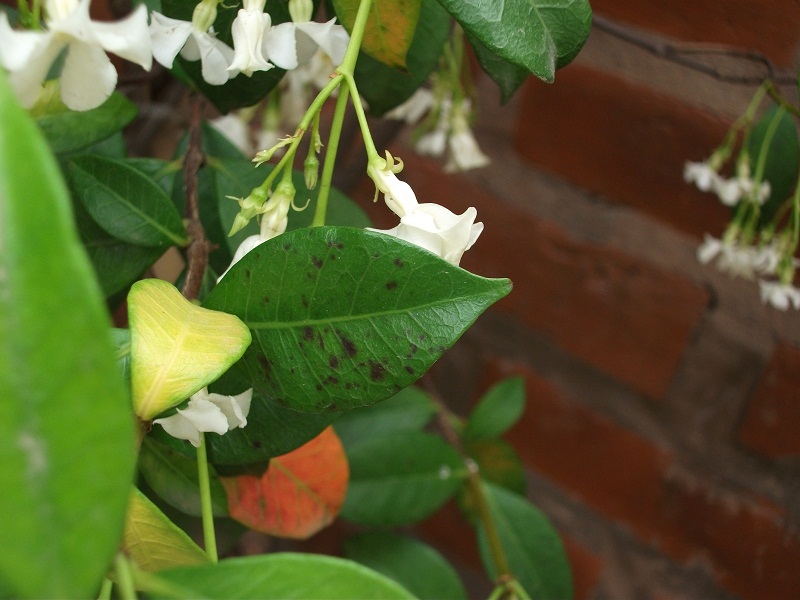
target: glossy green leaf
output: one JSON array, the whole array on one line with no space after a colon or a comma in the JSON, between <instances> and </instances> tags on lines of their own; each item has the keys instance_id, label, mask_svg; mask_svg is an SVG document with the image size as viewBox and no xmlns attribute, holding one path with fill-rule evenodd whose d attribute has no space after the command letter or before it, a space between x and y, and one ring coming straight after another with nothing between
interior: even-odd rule
<instances>
[{"instance_id":1,"label":"glossy green leaf","mask_svg":"<svg viewBox=\"0 0 800 600\"><path fill-rule=\"evenodd\" d=\"M382 0L372 3L362 43L361 50L386 66L406 67L406 55L411 45L420 15L420 0ZM352 29L361 0L332 0L338 18L350 33Z\"/></svg>"},{"instance_id":2,"label":"glossy green leaf","mask_svg":"<svg viewBox=\"0 0 800 600\"><path fill-rule=\"evenodd\" d=\"M573 597L572 579L569 564L561 540L545 515L525 498L494 485L485 483L483 489L487 499L490 514L495 524L512 573L519 581L532 599L568 599ZM498 576L491 558L485 530L479 521L477 527L479 546L484 564L492 580Z\"/></svg>"},{"instance_id":3,"label":"glossy green leaf","mask_svg":"<svg viewBox=\"0 0 800 600\"><path fill-rule=\"evenodd\" d=\"M393 432L404 431L418 431L425 427L436 415L436 407L428 394L413 386L409 386L394 396L377 404L351 411L338 418L335 422L334 427L346 449L361 442Z\"/></svg>"},{"instance_id":4,"label":"glossy green leaf","mask_svg":"<svg viewBox=\"0 0 800 600\"><path fill-rule=\"evenodd\" d=\"M36 125L18 105L3 73L0 69L0 338L0 461L3 470L0 479L0 588L15 597L92 597L118 547L135 461L134 431L129 401L115 360L108 319L101 295L77 236L66 189L58 167Z\"/></svg>"},{"instance_id":5,"label":"glossy green leaf","mask_svg":"<svg viewBox=\"0 0 800 600\"><path fill-rule=\"evenodd\" d=\"M307 412L343 411L385 400L420 377L458 338L487 307L510 291L510 281L484 279L452 265L425 250L380 233L341 227L322 227L288 232L258 246L237 263L206 299L204 306L239 316L253 332L253 343L234 369L265 395L294 409Z\"/></svg>"},{"instance_id":6,"label":"glossy green leaf","mask_svg":"<svg viewBox=\"0 0 800 600\"><path fill-rule=\"evenodd\" d=\"M139 470L147 483L166 503L186 514L194 516L202 516L198 478L198 466L196 461L168 447L153 440L149 435L142 443L138 464ZM228 516L227 497L223 486L212 469L210 480L212 508L214 516Z\"/></svg>"},{"instance_id":7,"label":"glossy green leaf","mask_svg":"<svg viewBox=\"0 0 800 600\"><path fill-rule=\"evenodd\" d=\"M80 200L97 224L118 240L141 246L165 248L170 245L186 245L187 241L185 229L182 220L169 198L158 184L143 173L122 161L98 155L85 155L71 157L66 165L72 191Z\"/></svg>"},{"instance_id":8,"label":"glossy green leaf","mask_svg":"<svg viewBox=\"0 0 800 600\"><path fill-rule=\"evenodd\" d=\"M122 546L127 554L136 564L139 569L150 572L185 566L207 564L209 560L205 552L181 529L171 521L162 511L135 487L132 492L126 520Z\"/></svg>"},{"instance_id":9,"label":"glossy green leaf","mask_svg":"<svg viewBox=\"0 0 800 600\"><path fill-rule=\"evenodd\" d=\"M481 67L499 87L501 94L501 104L507 103L528 77L528 70L505 60L490 50L474 36L467 34L470 43L474 50L477 60Z\"/></svg>"},{"instance_id":10,"label":"glossy green leaf","mask_svg":"<svg viewBox=\"0 0 800 600\"><path fill-rule=\"evenodd\" d=\"M112 136L133 120L137 112L136 106L119 92L115 92L100 106L92 110L77 112L66 107L60 98L60 89L56 81L47 83L46 90L31 110L31 114L44 134L53 152L62 153L78 151Z\"/></svg>"},{"instance_id":11,"label":"glossy green leaf","mask_svg":"<svg viewBox=\"0 0 800 600\"><path fill-rule=\"evenodd\" d=\"M379 116L407 100L426 80L438 64L443 46L450 32L451 20L450 16L436 0L421 0L420 16L416 31L406 57L406 68L402 69L388 66L367 54L363 53L359 56L354 75L361 94L368 102L370 113Z\"/></svg>"},{"instance_id":12,"label":"glossy green leaf","mask_svg":"<svg viewBox=\"0 0 800 600\"><path fill-rule=\"evenodd\" d=\"M575 57L587 38L591 24L591 10L588 0L476 0L470 3L459 0L439 0L443 7L452 14L468 34L481 41L491 52L548 82L553 82L556 69L563 67Z\"/></svg>"},{"instance_id":13,"label":"glossy green leaf","mask_svg":"<svg viewBox=\"0 0 800 600\"><path fill-rule=\"evenodd\" d=\"M520 377L513 377L504 380L493 386L481 399L470 415L464 431L465 438L471 440L487 439L500 436L513 426L522 415L525 407L525 387L524 380Z\"/></svg>"},{"instance_id":14,"label":"glossy green leaf","mask_svg":"<svg viewBox=\"0 0 800 600\"><path fill-rule=\"evenodd\" d=\"M232 600L248 600L255 598L274 600L291 598L297 600L351 600L355 598L374 599L414 599L411 594L395 582L357 563L339 558L310 554L279 553L224 560L215 565L179 569L158 573L161 578L190 592L193 598L224 598Z\"/></svg>"},{"instance_id":15,"label":"glossy green leaf","mask_svg":"<svg viewBox=\"0 0 800 600\"><path fill-rule=\"evenodd\" d=\"M769 197L762 207L761 219L763 224L771 221L782 204L791 194L797 179L798 163L800 159L800 149L796 127L793 119L783 107L774 106L767 110L753 128L750 135L747 148L751 159L751 171L754 172L762 154L764 155L764 166L763 179L770 182L771 192Z\"/></svg>"},{"instance_id":16,"label":"glossy green leaf","mask_svg":"<svg viewBox=\"0 0 800 600\"><path fill-rule=\"evenodd\" d=\"M350 484L341 515L344 519L365 525L384 526L406 525L420 521L431 514L452 497L462 484L466 471L457 452L437 436L422 432L409 431L389 434L369 440L347 449L350 466Z\"/></svg>"},{"instance_id":17,"label":"glossy green leaf","mask_svg":"<svg viewBox=\"0 0 800 600\"><path fill-rule=\"evenodd\" d=\"M466 600L467 594L456 572L441 554L433 548L415 539L387 532L374 532L355 535L345 540L344 546L345 556L378 572L398 582L421 600Z\"/></svg>"},{"instance_id":18,"label":"glossy green leaf","mask_svg":"<svg viewBox=\"0 0 800 600\"><path fill-rule=\"evenodd\" d=\"M181 171L182 167L177 163L155 158L139 157L133 157L125 159L126 164L141 172L157 183L166 194L171 195L173 188L173 184L176 174Z\"/></svg>"},{"instance_id":19,"label":"glossy green leaf","mask_svg":"<svg viewBox=\"0 0 800 600\"><path fill-rule=\"evenodd\" d=\"M127 288L143 274L164 252L164 248L138 246L124 242L115 238L97 225L79 201L73 203L78 232L104 294L108 298Z\"/></svg>"},{"instance_id":20,"label":"glossy green leaf","mask_svg":"<svg viewBox=\"0 0 800 600\"><path fill-rule=\"evenodd\" d=\"M484 440L465 441L465 449L469 456L476 461L480 469L481 476L488 481L520 495L525 495L527 491L527 484L526 473L524 464L512 446L501 439L496 438Z\"/></svg>"}]
</instances>

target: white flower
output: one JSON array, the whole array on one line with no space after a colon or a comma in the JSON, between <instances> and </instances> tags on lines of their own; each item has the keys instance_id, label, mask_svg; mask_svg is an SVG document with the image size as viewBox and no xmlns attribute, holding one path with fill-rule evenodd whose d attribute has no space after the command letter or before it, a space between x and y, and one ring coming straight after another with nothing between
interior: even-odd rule
<instances>
[{"instance_id":1,"label":"white flower","mask_svg":"<svg viewBox=\"0 0 800 600\"><path fill-rule=\"evenodd\" d=\"M271 69L275 66L268 62L266 51L266 39L271 26L271 18L269 14L263 12L265 0L244 0L244 7L238 11L237 16L232 24L232 32L234 47L234 57L231 64L228 68L229 71L239 71L249 77L256 71L266 71Z\"/></svg>"},{"instance_id":2,"label":"white flower","mask_svg":"<svg viewBox=\"0 0 800 600\"><path fill-rule=\"evenodd\" d=\"M433 92L426 88L419 88L405 101L385 114L383 118L403 121L408 124L412 124L417 122L433 107L435 98Z\"/></svg>"},{"instance_id":3,"label":"white flower","mask_svg":"<svg viewBox=\"0 0 800 600\"><path fill-rule=\"evenodd\" d=\"M217 39L210 25L195 25L195 18L190 22L169 18L157 12L152 12L150 30L152 41L153 55L155 60L170 70L178 53L185 59L189 61L201 60L202 78L211 85L222 85L238 73L227 70L234 57L234 51L223 42ZM201 14L199 10L205 3L201 2L195 9L195 16ZM214 16L216 10L214 4Z\"/></svg>"},{"instance_id":4,"label":"white flower","mask_svg":"<svg viewBox=\"0 0 800 600\"><path fill-rule=\"evenodd\" d=\"M270 61L280 68L291 70L310 61L319 48L329 57L336 68L342 62L350 37L341 25L335 25L335 18L325 23L319 23L310 21L300 22L293 21L280 24L272 28L266 42L266 46Z\"/></svg>"},{"instance_id":5,"label":"white flower","mask_svg":"<svg viewBox=\"0 0 800 600\"><path fill-rule=\"evenodd\" d=\"M446 172L466 171L488 165L491 161L480 149L468 122L467 115L470 109L467 101L465 99L453 113L451 121L451 131L448 140L449 156L445 168Z\"/></svg>"},{"instance_id":6,"label":"white flower","mask_svg":"<svg viewBox=\"0 0 800 600\"><path fill-rule=\"evenodd\" d=\"M190 441L196 447L200 447L200 432L213 432L221 435L232 429L245 427L252 398L252 388L236 396L227 396L208 392L206 387L191 396L189 403L185 409L177 409L176 414L165 418L155 419L152 423L161 425L167 433L176 438Z\"/></svg>"},{"instance_id":7,"label":"white flower","mask_svg":"<svg viewBox=\"0 0 800 600\"><path fill-rule=\"evenodd\" d=\"M684 168L683 178L686 183L694 183L700 191L707 192L715 190L716 185L720 178L717 172L706 162L695 162L687 161Z\"/></svg>"},{"instance_id":8,"label":"white flower","mask_svg":"<svg viewBox=\"0 0 800 600\"><path fill-rule=\"evenodd\" d=\"M723 245L722 241L706 233L704 236L704 242L698 247L697 254L698 261L703 264L707 264L716 258L722 251Z\"/></svg>"},{"instance_id":9,"label":"white flower","mask_svg":"<svg viewBox=\"0 0 800 600\"><path fill-rule=\"evenodd\" d=\"M0 14L0 64L9 71L11 84L23 105L27 107L32 106L54 61L66 49L66 54L60 77L61 83L61 96L66 106L77 111L89 110L102 104L111 94L116 86L117 74L105 52L111 52L148 70L153 62L147 26L147 10L142 4L124 19L113 23L92 22L89 15L90 0L46 0L45 5L45 17L46 31L12 31L4 12Z\"/></svg>"},{"instance_id":10,"label":"white flower","mask_svg":"<svg viewBox=\"0 0 800 600\"><path fill-rule=\"evenodd\" d=\"M387 152L387 159L376 159L368 165L368 173L375 183L377 191L384 193L386 204L400 219L399 225L389 230L370 230L390 235L417 245L431 251L452 264L458 266L463 255L476 241L483 229L483 223L474 223L477 213L476 209L471 207L461 215L456 215L446 208L434 203L419 204L411 187L397 178L395 172L402 168L402 163L394 164L394 159Z\"/></svg>"},{"instance_id":11,"label":"white flower","mask_svg":"<svg viewBox=\"0 0 800 600\"><path fill-rule=\"evenodd\" d=\"M419 155L426 156L440 156L444 155L447 145L447 131L437 127L433 130L421 136L416 142L414 148Z\"/></svg>"},{"instance_id":12,"label":"white flower","mask_svg":"<svg viewBox=\"0 0 800 600\"><path fill-rule=\"evenodd\" d=\"M730 179L726 179L718 177L714 184L714 190L718 196L721 202L727 206L735 206L739 201L743 199L755 202L758 204L763 204L769 196L771 192L771 188L769 182L765 181L758 183L748 177L742 176L738 176Z\"/></svg>"},{"instance_id":13,"label":"white flower","mask_svg":"<svg viewBox=\"0 0 800 600\"><path fill-rule=\"evenodd\" d=\"M230 113L209 121L210 125L222 134L245 155L252 155L254 151L253 147L250 141L250 133L248 123L236 113Z\"/></svg>"},{"instance_id":14,"label":"white flower","mask_svg":"<svg viewBox=\"0 0 800 600\"><path fill-rule=\"evenodd\" d=\"M761 300L763 303L772 305L774 308L785 311L791 306L796 309L800 309L800 290L789 283L774 282L761 280L759 282Z\"/></svg>"},{"instance_id":15,"label":"white flower","mask_svg":"<svg viewBox=\"0 0 800 600\"><path fill-rule=\"evenodd\" d=\"M472 206L461 215L456 215L446 208L434 203L418 204L414 211L402 217L399 225L389 230L374 230L415 244L432 252L452 264L458 266L465 251L472 247L483 229L483 223L474 223L478 212Z\"/></svg>"},{"instance_id":16,"label":"white flower","mask_svg":"<svg viewBox=\"0 0 800 600\"><path fill-rule=\"evenodd\" d=\"M698 249L697 254L699 262L706 264L716 260L715 265L719 271L734 277L740 277L746 279L753 280L760 269L760 262L762 258L759 250L752 246L733 241L723 241L706 234L703 242Z\"/></svg>"}]
</instances>

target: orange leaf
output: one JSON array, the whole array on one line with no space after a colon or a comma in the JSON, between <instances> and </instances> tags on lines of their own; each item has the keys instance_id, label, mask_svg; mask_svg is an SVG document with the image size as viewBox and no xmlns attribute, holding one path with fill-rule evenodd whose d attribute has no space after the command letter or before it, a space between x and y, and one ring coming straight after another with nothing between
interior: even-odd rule
<instances>
[{"instance_id":1,"label":"orange leaf","mask_svg":"<svg viewBox=\"0 0 800 600\"><path fill-rule=\"evenodd\" d=\"M328 427L315 438L290 453L271 459L268 470L260 477L246 475L229 478L221 478L227 492L230 516L250 528L268 534L286 538L303 539L309 537L331 523L338 514L345 498L349 476L349 468L343 447L332 427Z\"/></svg>"}]
</instances>

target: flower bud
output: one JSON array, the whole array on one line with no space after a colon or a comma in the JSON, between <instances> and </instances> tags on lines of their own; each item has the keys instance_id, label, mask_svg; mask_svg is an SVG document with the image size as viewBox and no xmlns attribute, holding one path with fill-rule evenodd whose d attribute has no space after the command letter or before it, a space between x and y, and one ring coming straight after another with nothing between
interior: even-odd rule
<instances>
[{"instance_id":1,"label":"flower bud","mask_svg":"<svg viewBox=\"0 0 800 600\"><path fill-rule=\"evenodd\" d=\"M306 187L310 190L315 189L318 179L319 160L317 158L314 154L309 154L304 163L304 175Z\"/></svg>"},{"instance_id":2,"label":"flower bud","mask_svg":"<svg viewBox=\"0 0 800 600\"><path fill-rule=\"evenodd\" d=\"M311 19L313 12L313 0L289 0L289 11L291 18L294 23L303 23L311 21Z\"/></svg>"},{"instance_id":3,"label":"flower bud","mask_svg":"<svg viewBox=\"0 0 800 600\"><path fill-rule=\"evenodd\" d=\"M200 31L207 32L213 25L217 16L217 10L218 0L202 0L195 8L193 12L192 21L193 26Z\"/></svg>"}]
</instances>

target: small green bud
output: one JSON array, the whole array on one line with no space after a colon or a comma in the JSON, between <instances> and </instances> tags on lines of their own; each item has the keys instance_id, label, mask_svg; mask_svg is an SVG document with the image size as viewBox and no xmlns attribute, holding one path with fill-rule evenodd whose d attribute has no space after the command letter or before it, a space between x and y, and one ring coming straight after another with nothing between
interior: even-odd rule
<instances>
[{"instance_id":1,"label":"small green bud","mask_svg":"<svg viewBox=\"0 0 800 600\"><path fill-rule=\"evenodd\" d=\"M315 189L318 179L319 161L314 154L309 154L304 163L304 175L306 187L310 190Z\"/></svg>"},{"instance_id":2,"label":"small green bud","mask_svg":"<svg viewBox=\"0 0 800 600\"><path fill-rule=\"evenodd\" d=\"M203 32L207 32L213 25L217 16L217 6L220 0L203 0L194 8L192 19L192 23L195 28Z\"/></svg>"}]
</instances>

